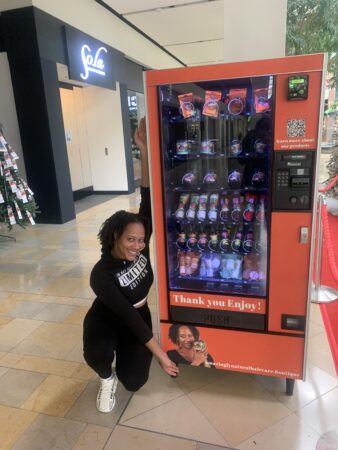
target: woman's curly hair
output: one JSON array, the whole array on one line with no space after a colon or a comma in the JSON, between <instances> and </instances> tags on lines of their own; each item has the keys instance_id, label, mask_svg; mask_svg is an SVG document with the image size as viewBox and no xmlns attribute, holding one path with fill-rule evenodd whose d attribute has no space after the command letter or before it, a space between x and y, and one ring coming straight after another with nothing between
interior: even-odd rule
<instances>
[{"instance_id":1,"label":"woman's curly hair","mask_svg":"<svg viewBox=\"0 0 338 450\"><path fill-rule=\"evenodd\" d=\"M174 324L170 326L168 336L172 343L176 345L177 343L179 333L179 329L184 326L188 327L196 340L200 339L199 338L199 332L197 328L195 326L182 324Z\"/></svg>"},{"instance_id":2,"label":"woman's curly hair","mask_svg":"<svg viewBox=\"0 0 338 450\"><path fill-rule=\"evenodd\" d=\"M102 251L111 250L122 235L125 229L129 224L134 223L139 223L143 225L145 230L145 242L146 246L149 242L150 234L150 225L148 219L140 214L128 212L123 210L119 210L107 219L105 221L102 225L99 231L98 236L102 247Z\"/></svg>"}]
</instances>

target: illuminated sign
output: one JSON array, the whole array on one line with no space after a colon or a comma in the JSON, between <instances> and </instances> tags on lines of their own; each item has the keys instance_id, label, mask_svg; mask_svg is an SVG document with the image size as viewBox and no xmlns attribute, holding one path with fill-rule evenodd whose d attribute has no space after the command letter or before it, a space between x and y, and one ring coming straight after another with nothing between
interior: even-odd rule
<instances>
[{"instance_id":1,"label":"illuminated sign","mask_svg":"<svg viewBox=\"0 0 338 450\"><path fill-rule=\"evenodd\" d=\"M137 96L135 95L128 95L128 107L130 111L137 110Z\"/></svg>"},{"instance_id":2,"label":"illuminated sign","mask_svg":"<svg viewBox=\"0 0 338 450\"><path fill-rule=\"evenodd\" d=\"M125 60L122 53L98 40L69 26L64 26L68 60L67 63L69 71L69 79L75 80L110 89L115 90L117 77L119 68L124 67Z\"/></svg>"},{"instance_id":3,"label":"illuminated sign","mask_svg":"<svg viewBox=\"0 0 338 450\"><path fill-rule=\"evenodd\" d=\"M84 75L82 72L80 75L83 80L87 80L91 71L102 76L106 76L106 72L104 70L105 67L103 58L101 56L102 53L108 53L108 50L104 47L100 47L96 52L95 56L93 58L91 48L86 44L81 47L81 57L84 68Z\"/></svg>"}]
</instances>

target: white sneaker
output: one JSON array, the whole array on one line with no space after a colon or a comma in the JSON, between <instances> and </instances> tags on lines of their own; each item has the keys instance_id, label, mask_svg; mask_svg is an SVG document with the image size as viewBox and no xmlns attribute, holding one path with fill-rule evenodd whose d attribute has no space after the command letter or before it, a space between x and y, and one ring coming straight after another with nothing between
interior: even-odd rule
<instances>
[{"instance_id":1,"label":"white sneaker","mask_svg":"<svg viewBox=\"0 0 338 450\"><path fill-rule=\"evenodd\" d=\"M111 377L107 379L100 378L101 384L98 394L96 404L98 411L107 413L112 411L115 405L115 393L117 388L118 380L114 372Z\"/></svg>"}]
</instances>

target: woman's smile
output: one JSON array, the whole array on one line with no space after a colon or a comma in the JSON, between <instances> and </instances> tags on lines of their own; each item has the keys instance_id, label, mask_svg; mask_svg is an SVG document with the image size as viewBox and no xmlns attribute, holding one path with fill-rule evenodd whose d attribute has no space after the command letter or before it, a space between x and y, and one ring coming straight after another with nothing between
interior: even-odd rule
<instances>
[{"instance_id":1,"label":"woman's smile","mask_svg":"<svg viewBox=\"0 0 338 450\"><path fill-rule=\"evenodd\" d=\"M145 245L145 230L143 224L139 223L129 223L126 227L123 233L116 243L112 251L112 255L117 258L124 259L129 261L133 261L139 256L140 252L144 249Z\"/></svg>"}]
</instances>

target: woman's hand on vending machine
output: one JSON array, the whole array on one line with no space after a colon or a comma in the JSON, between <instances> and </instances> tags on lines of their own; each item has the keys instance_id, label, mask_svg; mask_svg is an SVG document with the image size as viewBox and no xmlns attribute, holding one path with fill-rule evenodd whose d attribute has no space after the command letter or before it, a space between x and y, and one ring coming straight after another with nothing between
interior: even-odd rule
<instances>
[{"instance_id":1,"label":"woman's hand on vending machine","mask_svg":"<svg viewBox=\"0 0 338 450\"><path fill-rule=\"evenodd\" d=\"M169 375L173 377L176 377L178 374L179 370L177 366L174 362L170 360L168 356L164 356L161 358L159 358L159 362L163 370Z\"/></svg>"},{"instance_id":2,"label":"woman's hand on vending machine","mask_svg":"<svg viewBox=\"0 0 338 450\"><path fill-rule=\"evenodd\" d=\"M179 370L177 366L168 356L162 349L153 337L144 345L153 353L154 356L158 359L159 363L164 371L171 376L172 376L176 377L179 372Z\"/></svg>"}]
</instances>

